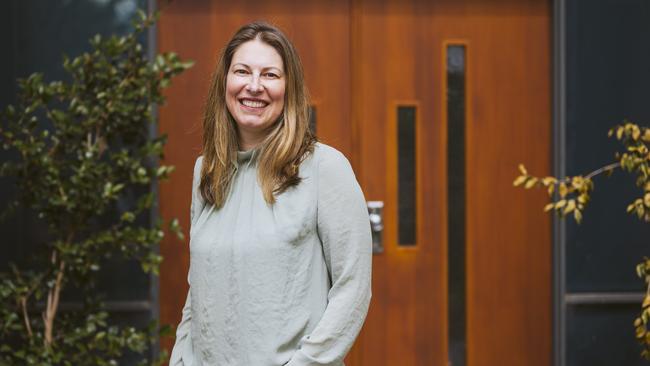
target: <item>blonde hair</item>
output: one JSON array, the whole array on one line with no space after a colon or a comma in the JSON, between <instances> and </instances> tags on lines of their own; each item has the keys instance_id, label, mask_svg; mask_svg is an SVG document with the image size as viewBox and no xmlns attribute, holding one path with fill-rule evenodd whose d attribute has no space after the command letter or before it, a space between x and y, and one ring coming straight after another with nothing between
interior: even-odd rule
<instances>
[{"instance_id":1,"label":"blonde hair","mask_svg":"<svg viewBox=\"0 0 650 366\"><path fill-rule=\"evenodd\" d=\"M235 34L222 51L213 76L205 110L203 124L203 162L201 170L200 191L205 201L219 208L225 204L236 169L235 164L239 143L237 126L236 122L228 110L225 102L226 80L234 53L243 44L257 39L273 47L282 57L286 82L283 111L278 120L272 127L268 135L258 148L258 179L265 201L270 204L275 203L275 196L300 183L299 165L312 150L316 140L308 127L309 113L309 100L307 90L304 84L304 76L301 62L295 48L283 33L277 28L264 22L254 22L243 26Z\"/></svg>"}]
</instances>

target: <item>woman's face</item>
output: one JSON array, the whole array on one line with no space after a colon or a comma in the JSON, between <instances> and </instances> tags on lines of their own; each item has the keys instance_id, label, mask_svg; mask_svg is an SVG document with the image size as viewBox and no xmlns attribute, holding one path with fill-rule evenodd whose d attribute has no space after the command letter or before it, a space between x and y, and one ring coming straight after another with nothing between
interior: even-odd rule
<instances>
[{"instance_id":1,"label":"woman's face","mask_svg":"<svg viewBox=\"0 0 650 366\"><path fill-rule=\"evenodd\" d=\"M256 146L265 138L273 124L277 121L283 110L286 83L282 58L273 47L256 39L242 44L238 47L233 56L226 80L226 105L237 124L239 131L240 149L247 150Z\"/></svg>"}]
</instances>

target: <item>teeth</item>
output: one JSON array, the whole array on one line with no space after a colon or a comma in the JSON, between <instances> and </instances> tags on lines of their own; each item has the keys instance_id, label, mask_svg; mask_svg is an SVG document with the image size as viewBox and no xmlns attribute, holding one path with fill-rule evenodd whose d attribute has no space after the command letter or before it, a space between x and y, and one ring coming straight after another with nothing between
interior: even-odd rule
<instances>
[{"instance_id":1,"label":"teeth","mask_svg":"<svg viewBox=\"0 0 650 366\"><path fill-rule=\"evenodd\" d=\"M259 108L263 107L267 104L261 101L243 100L242 99L242 104L248 107Z\"/></svg>"}]
</instances>

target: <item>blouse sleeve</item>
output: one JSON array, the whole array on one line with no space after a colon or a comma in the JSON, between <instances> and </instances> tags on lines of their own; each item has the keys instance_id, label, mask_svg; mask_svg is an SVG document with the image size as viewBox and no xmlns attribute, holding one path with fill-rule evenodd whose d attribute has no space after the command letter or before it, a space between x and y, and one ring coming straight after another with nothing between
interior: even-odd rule
<instances>
[{"instance_id":1,"label":"blouse sleeve","mask_svg":"<svg viewBox=\"0 0 650 366\"><path fill-rule=\"evenodd\" d=\"M191 291L188 290L185 304L182 311L182 318L176 330L176 338L169 362L169 366L192 366L194 363L194 358L191 337ZM192 192L190 212L190 236L195 222L203 208L204 202L198 188L200 180L200 172L202 161L202 156L195 161L192 186ZM188 273L188 283L191 285L190 277Z\"/></svg>"},{"instance_id":2,"label":"blouse sleeve","mask_svg":"<svg viewBox=\"0 0 650 366\"><path fill-rule=\"evenodd\" d=\"M371 274L372 252L370 225L365 199L348 161L341 153L335 150L326 150L318 168L318 184L317 223L326 263L332 282L328 295L328 304L321 319L313 331L301 340L300 348L286 365L290 366L308 366L341 365L344 358L358 334L366 317L371 295Z\"/></svg>"}]
</instances>

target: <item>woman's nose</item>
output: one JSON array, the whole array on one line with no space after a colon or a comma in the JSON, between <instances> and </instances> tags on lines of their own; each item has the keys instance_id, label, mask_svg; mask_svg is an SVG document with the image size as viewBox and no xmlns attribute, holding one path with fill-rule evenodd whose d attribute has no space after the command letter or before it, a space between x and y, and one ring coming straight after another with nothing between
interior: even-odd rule
<instances>
[{"instance_id":1,"label":"woman's nose","mask_svg":"<svg viewBox=\"0 0 650 366\"><path fill-rule=\"evenodd\" d=\"M248 92L255 93L260 92L262 89L262 85L261 85L259 77L255 75L253 75L249 81L246 88Z\"/></svg>"}]
</instances>

